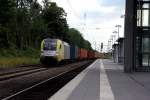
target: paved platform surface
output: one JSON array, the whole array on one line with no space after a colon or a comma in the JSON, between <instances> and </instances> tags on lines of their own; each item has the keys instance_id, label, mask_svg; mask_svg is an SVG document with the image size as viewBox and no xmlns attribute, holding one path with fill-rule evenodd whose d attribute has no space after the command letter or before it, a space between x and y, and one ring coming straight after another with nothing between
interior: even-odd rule
<instances>
[{"instance_id":1,"label":"paved platform surface","mask_svg":"<svg viewBox=\"0 0 150 100\"><path fill-rule=\"evenodd\" d=\"M56 93L51 97L47 100L150 100L150 73L136 73L128 74L123 72L123 67L124 66L113 63L111 60L102 60L98 59L92 64L72 80Z\"/></svg>"}]
</instances>

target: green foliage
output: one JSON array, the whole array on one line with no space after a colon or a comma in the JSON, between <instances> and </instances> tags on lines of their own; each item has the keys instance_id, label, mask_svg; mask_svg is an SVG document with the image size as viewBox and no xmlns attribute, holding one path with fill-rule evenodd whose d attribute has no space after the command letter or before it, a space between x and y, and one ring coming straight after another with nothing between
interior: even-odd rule
<instances>
[{"instance_id":1,"label":"green foliage","mask_svg":"<svg viewBox=\"0 0 150 100\"><path fill-rule=\"evenodd\" d=\"M0 56L0 64L1 66L0 67L14 67L22 65L26 65L35 64L39 64L39 59L35 58L23 57L15 57L11 58L13 57L9 57L5 58L7 57L3 57L1 58Z\"/></svg>"},{"instance_id":2,"label":"green foliage","mask_svg":"<svg viewBox=\"0 0 150 100\"><path fill-rule=\"evenodd\" d=\"M40 54L40 50L38 49L31 48L27 48L23 50L18 50L14 48L11 48L7 49L0 49L0 57L28 57L35 58L39 58Z\"/></svg>"},{"instance_id":3,"label":"green foliage","mask_svg":"<svg viewBox=\"0 0 150 100\"><path fill-rule=\"evenodd\" d=\"M0 51L0 56L5 57L3 56L10 57L20 57L25 56L29 57L34 55L37 57L39 56L37 51L39 50L41 41L44 38L50 37L53 38L59 38L65 41L76 45L80 47L85 48L90 50L91 49L91 45L88 41L84 39L81 33L75 29L69 29L68 26L66 18L67 15L63 9L63 8L57 6L57 4L53 2L49 2L49 0L43 0L44 4L43 8L37 1L38 0L0 0Z\"/></svg>"},{"instance_id":4,"label":"green foliage","mask_svg":"<svg viewBox=\"0 0 150 100\"><path fill-rule=\"evenodd\" d=\"M0 49L0 67L14 67L19 65L23 65L36 64L40 63L39 56L40 58L40 51L38 49L30 48L22 50L17 50L13 48L8 48L10 49Z\"/></svg>"},{"instance_id":5,"label":"green foliage","mask_svg":"<svg viewBox=\"0 0 150 100\"><path fill-rule=\"evenodd\" d=\"M66 14L64 10L62 9L64 8L58 7L57 7L56 3L54 3L52 2L47 4L47 2L43 5L45 5L45 8L43 10L43 18L45 22L46 25L47 23L47 31L48 29L47 34L47 36L52 37L56 37L64 39L64 38L66 35L68 28L67 22L66 19Z\"/></svg>"},{"instance_id":6,"label":"green foliage","mask_svg":"<svg viewBox=\"0 0 150 100\"><path fill-rule=\"evenodd\" d=\"M15 3L13 0L0 0L0 47L4 47L5 48L9 46L9 43L8 38L10 30L9 27L9 22L10 24L12 19L14 14L13 15Z\"/></svg>"},{"instance_id":7,"label":"green foliage","mask_svg":"<svg viewBox=\"0 0 150 100\"><path fill-rule=\"evenodd\" d=\"M0 24L2 25L6 25L7 22L8 24L11 19L12 14L13 16L13 11L15 4L14 0L0 0Z\"/></svg>"},{"instance_id":8,"label":"green foliage","mask_svg":"<svg viewBox=\"0 0 150 100\"><path fill-rule=\"evenodd\" d=\"M77 30L73 28L69 29L69 30L67 34L69 38L70 43L78 46L82 48L85 48L89 50L92 50L90 42L84 39L81 33Z\"/></svg>"},{"instance_id":9,"label":"green foliage","mask_svg":"<svg viewBox=\"0 0 150 100\"><path fill-rule=\"evenodd\" d=\"M27 48L24 50L19 50L12 48L8 48L10 49L0 49L0 67L13 67L21 65L37 64L40 63L39 57L40 51L37 49L31 48Z\"/></svg>"},{"instance_id":10,"label":"green foliage","mask_svg":"<svg viewBox=\"0 0 150 100\"><path fill-rule=\"evenodd\" d=\"M89 50L93 50L92 49L90 42L86 40L84 40L83 44L83 48L85 48Z\"/></svg>"}]
</instances>

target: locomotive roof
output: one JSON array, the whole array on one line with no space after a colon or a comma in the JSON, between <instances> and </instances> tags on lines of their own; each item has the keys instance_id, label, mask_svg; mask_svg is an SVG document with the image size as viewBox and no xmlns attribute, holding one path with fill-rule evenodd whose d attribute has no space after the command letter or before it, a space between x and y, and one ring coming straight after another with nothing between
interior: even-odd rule
<instances>
[{"instance_id":1,"label":"locomotive roof","mask_svg":"<svg viewBox=\"0 0 150 100\"><path fill-rule=\"evenodd\" d=\"M43 40L47 42L52 42L58 40L56 39L47 38Z\"/></svg>"}]
</instances>

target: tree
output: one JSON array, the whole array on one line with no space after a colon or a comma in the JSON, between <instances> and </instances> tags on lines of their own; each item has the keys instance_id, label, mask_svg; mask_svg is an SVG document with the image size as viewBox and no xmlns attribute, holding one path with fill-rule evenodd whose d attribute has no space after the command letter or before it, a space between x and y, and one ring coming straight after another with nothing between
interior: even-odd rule
<instances>
[{"instance_id":1,"label":"tree","mask_svg":"<svg viewBox=\"0 0 150 100\"><path fill-rule=\"evenodd\" d=\"M42 8L40 4L36 1L38 0L17 0L16 3L17 3L16 12L16 33L15 31L16 35L15 34L16 38L16 43L15 43L17 47L17 48L21 49L30 47L31 46L35 47L39 47L38 44L39 46L40 36L42 31L45 25L42 23L44 23L42 18L41 15Z\"/></svg>"},{"instance_id":2,"label":"tree","mask_svg":"<svg viewBox=\"0 0 150 100\"><path fill-rule=\"evenodd\" d=\"M47 23L47 30L48 28L47 34L48 36L53 37L57 37L63 39L65 39L68 28L67 22L66 19L66 14L64 10L63 9L63 8L57 6L56 3L51 2L51 3L49 2L45 2L49 4L45 4L44 3L45 7L43 10L43 20L44 18L46 25Z\"/></svg>"},{"instance_id":3,"label":"tree","mask_svg":"<svg viewBox=\"0 0 150 100\"><path fill-rule=\"evenodd\" d=\"M92 50L92 48L90 42L84 39L81 33L77 30L73 28L70 28L67 34L69 38L70 43L74 45L76 45L81 48L86 48L84 49Z\"/></svg>"},{"instance_id":4,"label":"tree","mask_svg":"<svg viewBox=\"0 0 150 100\"><path fill-rule=\"evenodd\" d=\"M53 2L49 2L48 0L44 0L44 7L43 7L39 4L37 0L0 0L0 44L1 48L6 48L6 49L10 48L22 50L28 48L32 47L33 48L38 48L40 47L40 43L43 38L51 37L52 38L58 38L67 42L78 46L83 48L90 49L91 49L91 45L88 41L84 39L82 35L78 30L72 28L70 29L69 30L66 18L67 14L65 12L63 8L57 6L57 4Z\"/></svg>"},{"instance_id":5,"label":"tree","mask_svg":"<svg viewBox=\"0 0 150 100\"><path fill-rule=\"evenodd\" d=\"M45 33L47 29L47 27L45 23L44 25L44 21L42 17L41 10L42 12L42 6L36 1L38 0L35 0L31 5L30 12L30 16L31 22L30 20L31 24L31 32L30 36L31 44L36 47L39 47L39 45L41 41L42 37L43 39L42 33Z\"/></svg>"},{"instance_id":6,"label":"tree","mask_svg":"<svg viewBox=\"0 0 150 100\"><path fill-rule=\"evenodd\" d=\"M0 46L3 47L8 47L9 45L9 41L8 36L10 35L9 30L10 32L9 28L9 24L11 21L11 19L13 15L15 4L16 3L12 0L0 0Z\"/></svg>"}]
</instances>

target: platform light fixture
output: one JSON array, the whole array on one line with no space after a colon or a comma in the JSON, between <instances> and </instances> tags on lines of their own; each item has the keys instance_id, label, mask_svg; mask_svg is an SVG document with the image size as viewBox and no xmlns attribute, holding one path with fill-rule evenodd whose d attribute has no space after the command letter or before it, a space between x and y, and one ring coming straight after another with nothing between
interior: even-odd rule
<instances>
[{"instance_id":1,"label":"platform light fixture","mask_svg":"<svg viewBox=\"0 0 150 100\"><path fill-rule=\"evenodd\" d=\"M119 37L119 29L123 26L119 25L114 26L118 28L118 39Z\"/></svg>"}]
</instances>

